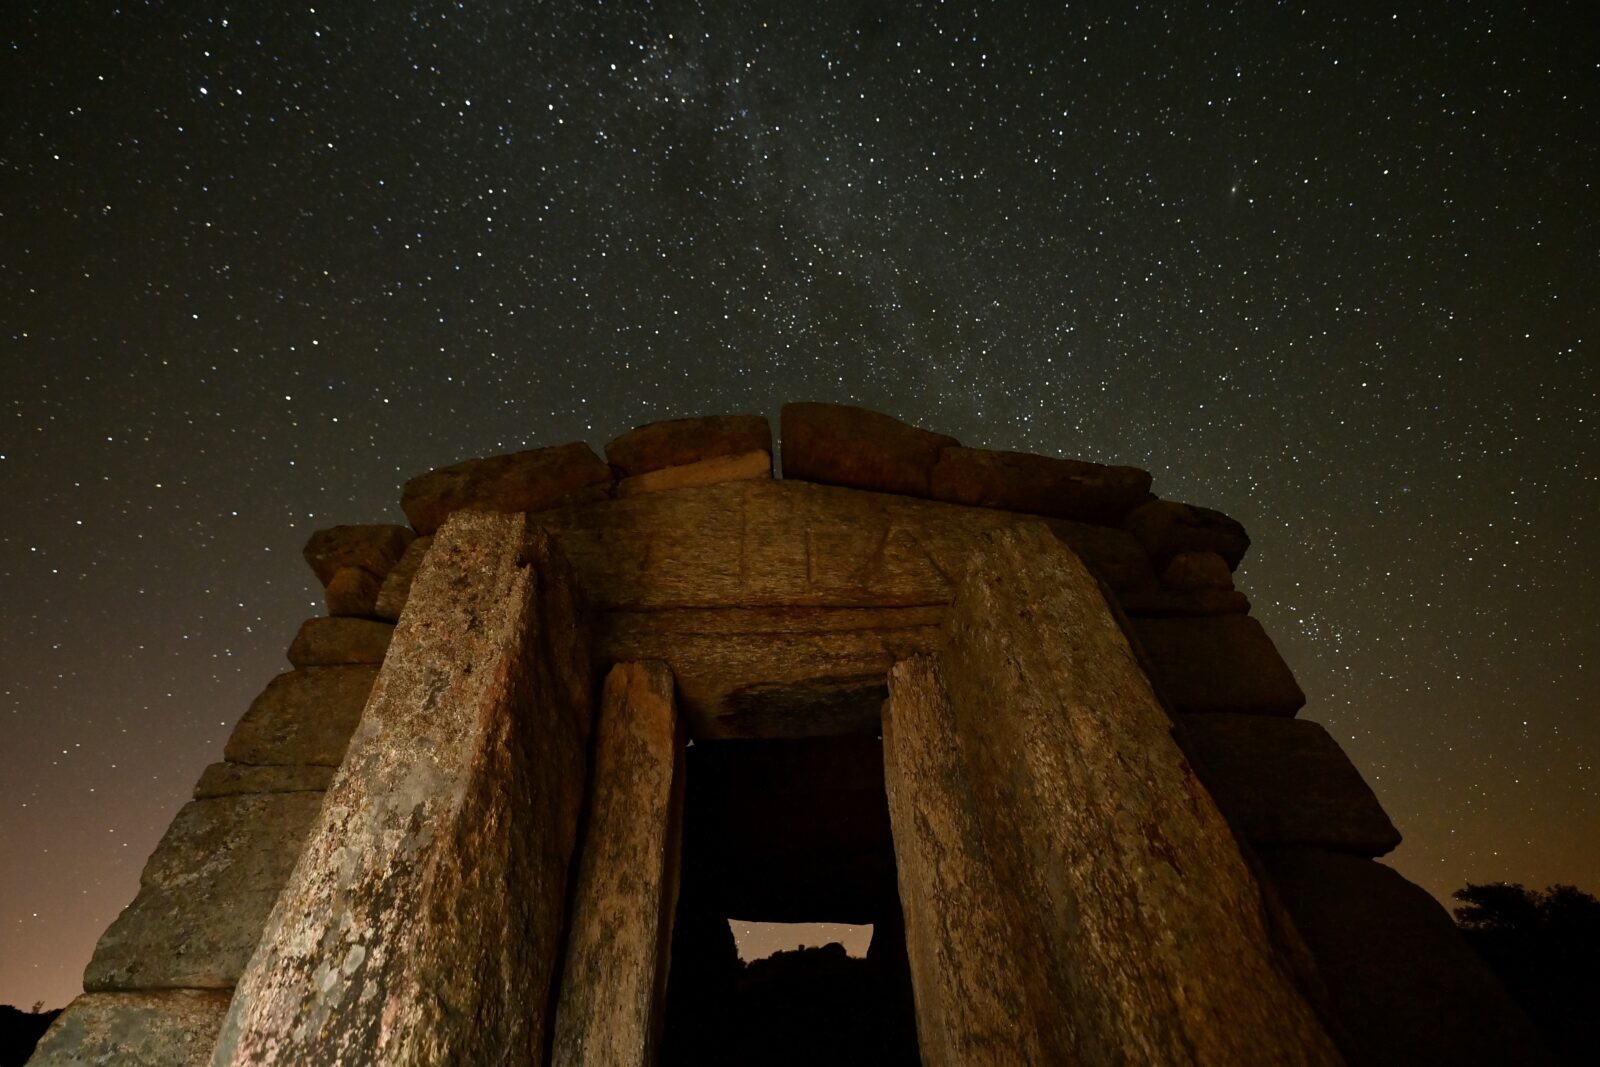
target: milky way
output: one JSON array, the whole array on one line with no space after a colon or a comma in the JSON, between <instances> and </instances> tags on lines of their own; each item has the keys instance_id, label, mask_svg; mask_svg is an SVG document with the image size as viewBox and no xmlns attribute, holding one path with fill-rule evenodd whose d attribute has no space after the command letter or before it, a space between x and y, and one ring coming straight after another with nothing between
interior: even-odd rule
<instances>
[{"instance_id":1,"label":"milky way","mask_svg":"<svg viewBox=\"0 0 1600 1067\"><path fill-rule=\"evenodd\" d=\"M131 2L11 6L0 68L0 501L0 854L0 1003L68 1000L97 935L133 896L141 864L253 695L284 665L281 651L321 596L298 548L318 526L396 519L399 482L434 465L533 445L605 440L640 422L698 413L777 410L789 398L858 402L982 445L1145 466L1161 495L1221 508L1246 523L1256 540L1239 578L1325 723L1363 770L1408 840L1389 862L1440 896L1472 879L1600 886L1600 730L1594 709L1600 450L1596 448L1597 86L1586 5L1329 6L1105 5L1103 14L1044 5L688 4L143 4Z\"/></svg>"}]
</instances>

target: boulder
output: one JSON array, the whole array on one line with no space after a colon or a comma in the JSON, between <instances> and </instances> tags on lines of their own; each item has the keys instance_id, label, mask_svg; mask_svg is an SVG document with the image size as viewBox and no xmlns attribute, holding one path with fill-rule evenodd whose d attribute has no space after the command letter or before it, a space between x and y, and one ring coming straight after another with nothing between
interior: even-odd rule
<instances>
[{"instance_id":1,"label":"boulder","mask_svg":"<svg viewBox=\"0 0 1600 1067\"><path fill-rule=\"evenodd\" d=\"M1401 838L1373 792L1338 744L1320 724L1307 720L1265 716L1218 713L1183 716L1179 739L1196 772L1236 832L1257 846L1311 845L1368 856L1383 855L1399 845Z\"/></svg>"},{"instance_id":2,"label":"boulder","mask_svg":"<svg viewBox=\"0 0 1600 1067\"><path fill-rule=\"evenodd\" d=\"M319 617L306 620L301 626L287 653L288 662L298 667L381 663L392 637L393 624L366 619L339 617Z\"/></svg>"},{"instance_id":3,"label":"boulder","mask_svg":"<svg viewBox=\"0 0 1600 1067\"><path fill-rule=\"evenodd\" d=\"M1463 939L1443 907L1426 892L1382 864L1367 859L1313 849L1264 849L1261 859L1313 955L1342 1028L1349 1063L1382 1067L1422 1064L1481 1065L1535 1065L1552 1063L1533 1027L1475 951Z\"/></svg>"},{"instance_id":4,"label":"boulder","mask_svg":"<svg viewBox=\"0 0 1600 1067\"><path fill-rule=\"evenodd\" d=\"M620 476L626 478L665 468L694 464L708 459L760 451L772 454L771 429L766 418L758 415L730 415L678 419L657 422L637 427L607 444L605 450L607 460Z\"/></svg>"},{"instance_id":5,"label":"boulder","mask_svg":"<svg viewBox=\"0 0 1600 1067\"><path fill-rule=\"evenodd\" d=\"M881 413L853 406L809 402L785 404L781 413L783 476L790 479L923 497L930 495L933 470L943 449L959 445L954 438L923 430Z\"/></svg>"},{"instance_id":6,"label":"boulder","mask_svg":"<svg viewBox=\"0 0 1600 1067\"><path fill-rule=\"evenodd\" d=\"M304 764L337 766L343 758L352 731L359 722L379 669L373 665L306 667L277 676L255 700L236 727L225 747L225 757L229 762L251 764Z\"/></svg>"},{"instance_id":7,"label":"boulder","mask_svg":"<svg viewBox=\"0 0 1600 1067\"><path fill-rule=\"evenodd\" d=\"M1238 566L1251 542L1241 524L1219 511L1172 501L1154 500L1137 507L1123 519L1123 526L1141 542L1158 571L1162 571L1174 556L1183 552L1213 552L1221 556L1231 569Z\"/></svg>"},{"instance_id":8,"label":"boulder","mask_svg":"<svg viewBox=\"0 0 1600 1067\"><path fill-rule=\"evenodd\" d=\"M74 1000L49 1028L28 1063L34 1067L84 1067L89 1064L122 1067L206 1067L210 1062L214 1043L231 995L228 991L177 989L146 992L85 993Z\"/></svg>"},{"instance_id":9,"label":"boulder","mask_svg":"<svg viewBox=\"0 0 1600 1067\"><path fill-rule=\"evenodd\" d=\"M327 585L339 569L347 567L361 567L380 580L400 558L415 535L403 525L342 525L316 531L304 546L303 555L321 583Z\"/></svg>"},{"instance_id":10,"label":"boulder","mask_svg":"<svg viewBox=\"0 0 1600 1067\"><path fill-rule=\"evenodd\" d=\"M624 497L638 494L696 487L746 479L771 479L771 455L763 450L732 455L715 457L689 464L662 468L623 479L617 484L617 497Z\"/></svg>"},{"instance_id":11,"label":"boulder","mask_svg":"<svg viewBox=\"0 0 1600 1067\"><path fill-rule=\"evenodd\" d=\"M1163 618L1135 617L1131 624L1151 670L1157 690L1174 712L1228 712L1292 716L1305 704L1305 696L1261 625L1250 616L1234 614L1200 618Z\"/></svg>"},{"instance_id":12,"label":"boulder","mask_svg":"<svg viewBox=\"0 0 1600 1067\"><path fill-rule=\"evenodd\" d=\"M1136 617L1199 617L1249 613L1250 602L1243 592L1230 589L1203 588L1190 590L1158 589L1144 589L1123 594L1118 600L1126 613Z\"/></svg>"},{"instance_id":13,"label":"boulder","mask_svg":"<svg viewBox=\"0 0 1600 1067\"><path fill-rule=\"evenodd\" d=\"M433 540L431 536L419 537L408 546L404 555L385 578L376 602L373 614L379 619L393 623L399 619L409 594L411 585Z\"/></svg>"},{"instance_id":14,"label":"boulder","mask_svg":"<svg viewBox=\"0 0 1600 1067\"><path fill-rule=\"evenodd\" d=\"M334 573L324 590L324 601L330 617L364 617L373 614L381 585L381 580L362 567L343 567Z\"/></svg>"},{"instance_id":15,"label":"boulder","mask_svg":"<svg viewBox=\"0 0 1600 1067\"><path fill-rule=\"evenodd\" d=\"M965 505L989 507L1104 525L1117 525L1131 509L1150 499L1151 474L1133 467L1104 465L1016 452L947 446L940 454L931 476L931 495L934 499Z\"/></svg>"},{"instance_id":16,"label":"boulder","mask_svg":"<svg viewBox=\"0 0 1600 1067\"><path fill-rule=\"evenodd\" d=\"M257 793L277 793L325 790L331 780L335 767L319 765L254 765L220 762L209 765L202 773L193 793L194 799Z\"/></svg>"},{"instance_id":17,"label":"boulder","mask_svg":"<svg viewBox=\"0 0 1600 1067\"><path fill-rule=\"evenodd\" d=\"M299 854L309 828L323 801L321 792L288 792L217 797L192 801L181 809L142 871L138 895L103 934L85 973L84 986L89 992L170 988L229 989L236 983L256 945L274 903Z\"/></svg>"},{"instance_id":18,"label":"boulder","mask_svg":"<svg viewBox=\"0 0 1600 1067\"><path fill-rule=\"evenodd\" d=\"M1233 590L1232 572L1228 563L1218 552L1202 552L1179 552L1168 561L1161 575L1162 585L1171 590L1197 590L1208 589Z\"/></svg>"},{"instance_id":19,"label":"boulder","mask_svg":"<svg viewBox=\"0 0 1600 1067\"><path fill-rule=\"evenodd\" d=\"M406 481L400 505L418 534L433 534L451 513L462 510L510 513L542 511L568 503L607 495L613 482L612 470L583 442L467 461L434 470Z\"/></svg>"}]
</instances>

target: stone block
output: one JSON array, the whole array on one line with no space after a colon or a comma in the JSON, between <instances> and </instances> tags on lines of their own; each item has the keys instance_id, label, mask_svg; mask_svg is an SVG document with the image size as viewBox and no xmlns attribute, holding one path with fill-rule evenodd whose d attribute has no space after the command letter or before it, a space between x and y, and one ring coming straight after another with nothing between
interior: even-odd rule
<instances>
[{"instance_id":1,"label":"stone block","mask_svg":"<svg viewBox=\"0 0 1600 1067\"><path fill-rule=\"evenodd\" d=\"M401 525L341 525L314 532L303 549L303 556L322 584L327 585L339 569L347 567L361 567L380 580L400 558L414 536L411 530Z\"/></svg>"},{"instance_id":2,"label":"stone block","mask_svg":"<svg viewBox=\"0 0 1600 1067\"><path fill-rule=\"evenodd\" d=\"M1189 591L1207 589L1230 590L1234 588L1231 569L1227 561L1218 552L1179 552L1168 561L1161 575L1162 585L1169 589Z\"/></svg>"},{"instance_id":3,"label":"stone block","mask_svg":"<svg viewBox=\"0 0 1600 1067\"><path fill-rule=\"evenodd\" d=\"M763 450L715 457L690 464L661 468L623 479L617 484L617 497L625 497L637 494L698 487L730 481L753 479L771 479L771 455Z\"/></svg>"},{"instance_id":4,"label":"stone block","mask_svg":"<svg viewBox=\"0 0 1600 1067\"><path fill-rule=\"evenodd\" d=\"M408 546L405 554L385 578L374 609L374 614L378 619L390 622L397 622L407 601L412 583L433 540L431 536L419 537Z\"/></svg>"},{"instance_id":5,"label":"stone block","mask_svg":"<svg viewBox=\"0 0 1600 1067\"><path fill-rule=\"evenodd\" d=\"M1262 850L1261 859L1316 962L1341 1028L1349 1063L1382 1067L1422 1064L1481 1065L1534 1065L1552 1062L1529 1021L1458 931L1442 906L1427 893L1384 865L1355 856L1298 848Z\"/></svg>"},{"instance_id":6,"label":"stone block","mask_svg":"<svg viewBox=\"0 0 1600 1067\"><path fill-rule=\"evenodd\" d=\"M1131 509L1150 499L1151 474L1128 466L1113 466L1014 452L949 446L941 452L932 473L931 495L934 499L965 505L996 508L1103 525L1117 525Z\"/></svg>"},{"instance_id":7,"label":"stone block","mask_svg":"<svg viewBox=\"0 0 1600 1067\"><path fill-rule=\"evenodd\" d=\"M809 402L786 404L781 413L783 474L785 478L883 492L925 497L930 494L933 469L942 450L959 444L954 438L917 428L885 414L853 406Z\"/></svg>"},{"instance_id":8,"label":"stone block","mask_svg":"<svg viewBox=\"0 0 1600 1067\"><path fill-rule=\"evenodd\" d=\"M1266 716L1217 713L1184 716L1180 742L1205 786L1235 830L1257 846L1312 845L1369 856L1383 855L1399 845L1401 838L1373 792L1335 740L1315 721Z\"/></svg>"},{"instance_id":9,"label":"stone block","mask_svg":"<svg viewBox=\"0 0 1600 1067\"><path fill-rule=\"evenodd\" d=\"M270 911L295 862L324 797L316 791L228 796L193 801L182 808L143 870L138 895L103 934L85 973L85 989L91 992L169 988L228 989L235 984L258 941Z\"/></svg>"},{"instance_id":10,"label":"stone block","mask_svg":"<svg viewBox=\"0 0 1600 1067\"><path fill-rule=\"evenodd\" d=\"M418 534L433 534L450 514L462 510L512 513L541 511L579 500L607 496L613 482L613 472L584 442L575 443L468 461L433 470L406 481L400 505Z\"/></svg>"},{"instance_id":11,"label":"stone block","mask_svg":"<svg viewBox=\"0 0 1600 1067\"><path fill-rule=\"evenodd\" d=\"M768 419L758 415L728 415L667 420L640 426L616 438L604 447L607 460L620 476L626 478L665 468L694 464L708 459L760 451L772 454L772 442Z\"/></svg>"},{"instance_id":12,"label":"stone block","mask_svg":"<svg viewBox=\"0 0 1600 1067\"><path fill-rule=\"evenodd\" d=\"M1174 556L1183 552L1213 552L1221 556L1231 568L1237 568L1251 543L1242 525L1235 520L1216 510L1165 500L1154 500L1140 506L1128 514L1122 525L1143 544L1158 571L1163 570Z\"/></svg>"},{"instance_id":13,"label":"stone block","mask_svg":"<svg viewBox=\"0 0 1600 1067\"><path fill-rule=\"evenodd\" d=\"M1119 599L1119 603L1128 615L1136 617L1200 617L1249 613L1250 602L1243 592L1231 589L1208 588L1185 590L1158 588L1148 588L1125 593Z\"/></svg>"},{"instance_id":14,"label":"stone block","mask_svg":"<svg viewBox=\"0 0 1600 1067\"><path fill-rule=\"evenodd\" d=\"M373 614L382 581L364 568L356 567L344 567L336 571L324 590L324 601L330 617L365 617Z\"/></svg>"},{"instance_id":15,"label":"stone block","mask_svg":"<svg viewBox=\"0 0 1600 1067\"><path fill-rule=\"evenodd\" d=\"M225 758L237 764L306 764L336 766L342 761L349 738L360 718L379 668L364 665L303 668L276 676L250 706L225 746Z\"/></svg>"},{"instance_id":16,"label":"stone block","mask_svg":"<svg viewBox=\"0 0 1600 1067\"><path fill-rule=\"evenodd\" d=\"M1174 712L1231 712L1291 716L1305 704L1305 696L1260 623L1246 615L1222 615L1203 618L1134 618L1131 624L1150 666L1157 689Z\"/></svg>"},{"instance_id":17,"label":"stone block","mask_svg":"<svg viewBox=\"0 0 1600 1067\"><path fill-rule=\"evenodd\" d=\"M210 1063L215 1040L232 993L226 991L178 989L149 992L87 993L74 999L41 1040L28 1064L34 1067L204 1067Z\"/></svg>"},{"instance_id":18,"label":"stone block","mask_svg":"<svg viewBox=\"0 0 1600 1067\"><path fill-rule=\"evenodd\" d=\"M368 619L339 617L318 617L307 620L302 624L287 653L288 662L297 667L303 667L381 663L391 640L393 624Z\"/></svg>"},{"instance_id":19,"label":"stone block","mask_svg":"<svg viewBox=\"0 0 1600 1067\"><path fill-rule=\"evenodd\" d=\"M203 772L193 792L194 799L257 793L281 793L325 790L331 780L335 767L313 765L254 765L220 762L211 764Z\"/></svg>"}]
</instances>

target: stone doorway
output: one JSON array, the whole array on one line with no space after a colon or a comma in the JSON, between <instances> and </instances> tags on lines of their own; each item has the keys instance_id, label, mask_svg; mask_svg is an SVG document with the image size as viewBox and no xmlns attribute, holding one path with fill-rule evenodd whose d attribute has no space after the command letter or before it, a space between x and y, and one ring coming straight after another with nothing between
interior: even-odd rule
<instances>
[{"instance_id":1,"label":"stone doorway","mask_svg":"<svg viewBox=\"0 0 1600 1067\"><path fill-rule=\"evenodd\" d=\"M665 1067L693 1064L831 1064L920 1065L879 738L871 734L779 740L700 741L687 749L682 859L660 1063ZM808 948L745 964L738 958L728 919L783 923L834 922L873 926L873 937L865 959L850 958L837 946Z\"/></svg>"}]
</instances>

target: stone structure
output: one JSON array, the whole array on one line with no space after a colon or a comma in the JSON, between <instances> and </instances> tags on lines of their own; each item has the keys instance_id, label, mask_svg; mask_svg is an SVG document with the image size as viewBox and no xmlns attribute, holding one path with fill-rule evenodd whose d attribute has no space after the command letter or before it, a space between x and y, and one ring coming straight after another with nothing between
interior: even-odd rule
<instances>
[{"instance_id":1,"label":"stone structure","mask_svg":"<svg viewBox=\"0 0 1600 1067\"><path fill-rule=\"evenodd\" d=\"M781 417L783 479L773 479L771 431L762 417L710 417L642 426L595 453L580 443L461 463L412 478L400 498L409 523L321 530L305 548L330 612L293 635L289 671L268 683L147 864L138 895L102 938L76 999L41 1042L34 1064L628 1064L732 1062L707 1035L747 1034L741 1004L775 1027L802 967L741 971L725 920L872 922L868 960L805 963L870 1005L862 1062L958 1064L1542 1062L1538 1039L1430 898L1377 861L1400 837L1357 772L1324 729L1294 717L1305 698L1231 578L1250 542L1240 523L1209 509L1154 498L1144 471L971 447L871 411L795 403Z\"/></svg>"}]
</instances>

